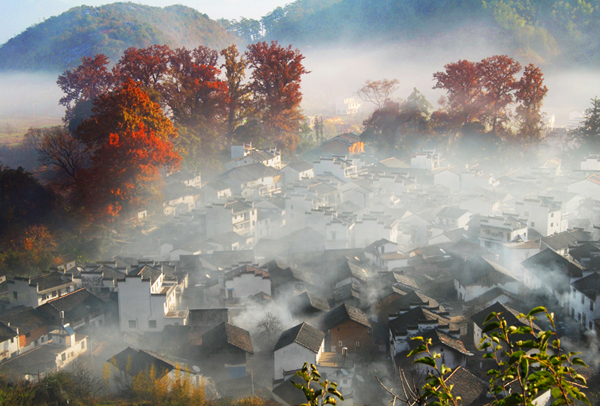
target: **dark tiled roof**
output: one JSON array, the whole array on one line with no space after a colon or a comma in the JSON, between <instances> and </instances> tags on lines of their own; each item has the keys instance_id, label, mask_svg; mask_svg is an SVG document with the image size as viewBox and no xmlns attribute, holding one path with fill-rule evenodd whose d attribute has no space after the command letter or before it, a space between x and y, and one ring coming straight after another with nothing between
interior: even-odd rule
<instances>
[{"instance_id":1,"label":"dark tiled roof","mask_svg":"<svg viewBox=\"0 0 600 406\"><path fill-rule=\"evenodd\" d=\"M18 335L15 330L4 323L0 323L0 343L15 337Z\"/></svg>"},{"instance_id":2,"label":"dark tiled roof","mask_svg":"<svg viewBox=\"0 0 600 406\"><path fill-rule=\"evenodd\" d=\"M453 385L452 394L455 396L460 396L462 399L461 405L465 406L478 406L488 404L490 400L486 398L487 388L487 384L463 367L459 366L448 377L445 381L447 385Z\"/></svg>"},{"instance_id":3,"label":"dark tiled roof","mask_svg":"<svg viewBox=\"0 0 600 406\"><path fill-rule=\"evenodd\" d=\"M499 284L503 284L517 281L505 268L493 262L479 256L467 260L463 270L456 278L462 286L478 285L488 287Z\"/></svg>"},{"instance_id":4,"label":"dark tiled roof","mask_svg":"<svg viewBox=\"0 0 600 406\"><path fill-rule=\"evenodd\" d=\"M591 237L590 233L580 229L576 229L574 230L566 231L549 236L541 238L542 242L544 243L554 250L559 250L566 249L574 245L579 241L589 241Z\"/></svg>"},{"instance_id":5,"label":"dark tiled roof","mask_svg":"<svg viewBox=\"0 0 600 406\"><path fill-rule=\"evenodd\" d=\"M300 314L313 312L318 311L328 312L330 308L328 301L324 298L309 292L304 292L290 299L289 304L290 311L294 314Z\"/></svg>"},{"instance_id":6,"label":"dark tiled roof","mask_svg":"<svg viewBox=\"0 0 600 406\"><path fill-rule=\"evenodd\" d=\"M90 314L96 313L104 311L104 302L93 294L84 288L80 289L47 302L38 308L40 312L49 315L53 312L47 311L51 308L59 312L64 310L65 314L65 318L72 320L78 320Z\"/></svg>"},{"instance_id":7,"label":"dark tiled roof","mask_svg":"<svg viewBox=\"0 0 600 406\"><path fill-rule=\"evenodd\" d=\"M348 305L344 303L338 307L332 310L325 314L324 319L325 325L327 329L331 329L349 320L351 320L355 322L370 328L371 325L364 312L357 308Z\"/></svg>"},{"instance_id":8,"label":"dark tiled roof","mask_svg":"<svg viewBox=\"0 0 600 406\"><path fill-rule=\"evenodd\" d=\"M418 329L419 324L428 324L442 326L450 326L450 320L442 315L437 314L429 310L422 307L416 307L400 315L389 322L389 329L396 335L406 335L409 329L414 330Z\"/></svg>"},{"instance_id":9,"label":"dark tiled roof","mask_svg":"<svg viewBox=\"0 0 600 406\"><path fill-rule=\"evenodd\" d=\"M436 308L440 305L437 301L425 295L412 290L393 302L394 308L399 309L408 309L414 306L421 306L431 308Z\"/></svg>"},{"instance_id":10,"label":"dark tiled roof","mask_svg":"<svg viewBox=\"0 0 600 406\"><path fill-rule=\"evenodd\" d=\"M600 295L600 274L595 272L587 276L572 283L571 285L576 289L595 302L598 295Z\"/></svg>"},{"instance_id":11,"label":"dark tiled roof","mask_svg":"<svg viewBox=\"0 0 600 406\"><path fill-rule=\"evenodd\" d=\"M462 341L434 328L427 331L426 333L422 334L423 340L432 339L431 346L434 346L438 344L441 344L453 349L461 353L461 354L470 356L474 355L468 351L465 347ZM412 350L423 344L421 341L415 340L411 340L409 344Z\"/></svg>"},{"instance_id":12,"label":"dark tiled roof","mask_svg":"<svg viewBox=\"0 0 600 406\"><path fill-rule=\"evenodd\" d=\"M287 330L282 333L274 349L274 352L295 342L296 343L316 353L318 353L326 333L324 333L311 326L306 323L302 323Z\"/></svg>"},{"instance_id":13,"label":"dark tiled roof","mask_svg":"<svg viewBox=\"0 0 600 406\"><path fill-rule=\"evenodd\" d=\"M308 170L313 169L313 165L304 160L300 160L293 162L286 166L298 172L303 172Z\"/></svg>"},{"instance_id":14,"label":"dark tiled roof","mask_svg":"<svg viewBox=\"0 0 600 406\"><path fill-rule=\"evenodd\" d=\"M466 240L461 240L445 248L446 252L465 261L477 256L486 257L495 257L495 254L489 250L477 244L475 244ZM465 229L462 231L466 233Z\"/></svg>"},{"instance_id":15,"label":"dark tiled roof","mask_svg":"<svg viewBox=\"0 0 600 406\"><path fill-rule=\"evenodd\" d=\"M190 309L188 314L188 318L187 325L192 326L214 326L224 322L229 322L229 310L225 308L223 309Z\"/></svg>"},{"instance_id":16,"label":"dark tiled roof","mask_svg":"<svg viewBox=\"0 0 600 406\"><path fill-rule=\"evenodd\" d=\"M241 328L225 322L218 325L205 333L202 337L202 341L201 352L206 355L211 353L227 344L231 345L251 354L253 354L253 348L249 332Z\"/></svg>"},{"instance_id":17,"label":"dark tiled roof","mask_svg":"<svg viewBox=\"0 0 600 406\"><path fill-rule=\"evenodd\" d=\"M52 273L35 277L30 279L30 285L38 287L38 291L43 291L72 283L71 279L67 279L60 274L56 272L52 272Z\"/></svg>"},{"instance_id":18,"label":"dark tiled roof","mask_svg":"<svg viewBox=\"0 0 600 406\"><path fill-rule=\"evenodd\" d=\"M575 248L569 250L569 255L575 260L581 262L582 259L587 258L592 258L592 253L596 253L600 252L600 247L597 245L600 243L591 243L587 242Z\"/></svg>"},{"instance_id":19,"label":"dark tiled roof","mask_svg":"<svg viewBox=\"0 0 600 406\"><path fill-rule=\"evenodd\" d=\"M531 271L541 279L546 281L550 285L559 292L564 292L569 290L569 278L581 278L584 274L581 266L571 261L549 249L546 249L532 256L521 263L523 267Z\"/></svg>"},{"instance_id":20,"label":"dark tiled roof","mask_svg":"<svg viewBox=\"0 0 600 406\"><path fill-rule=\"evenodd\" d=\"M231 271L225 273L225 279L230 280L236 277L240 277L243 274L252 274L257 277L264 279L270 279L270 275L267 271L247 265L242 266L237 268Z\"/></svg>"},{"instance_id":21,"label":"dark tiled roof","mask_svg":"<svg viewBox=\"0 0 600 406\"><path fill-rule=\"evenodd\" d=\"M48 320L37 310L31 307L29 307L20 311L0 317L0 322L6 323L10 323L11 327L18 327L20 335L30 332L46 325L48 325Z\"/></svg>"},{"instance_id":22,"label":"dark tiled roof","mask_svg":"<svg viewBox=\"0 0 600 406\"><path fill-rule=\"evenodd\" d=\"M144 371L150 371L153 366L158 376L162 376L175 368L175 365L171 362L156 354L146 351L133 349L129 347L112 357L115 359L106 360L110 363L116 363L117 368L122 371L127 371L128 375L135 376Z\"/></svg>"},{"instance_id":23,"label":"dark tiled roof","mask_svg":"<svg viewBox=\"0 0 600 406\"><path fill-rule=\"evenodd\" d=\"M471 320L480 328L483 328L485 319L493 312L498 313L502 313L501 317L504 318L509 326L519 326L528 325L524 319L518 319L517 317L521 312L517 311L498 302L497 302L492 305L481 311L471 316ZM539 330L538 326L534 324L535 329Z\"/></svg>"}]
</instances>

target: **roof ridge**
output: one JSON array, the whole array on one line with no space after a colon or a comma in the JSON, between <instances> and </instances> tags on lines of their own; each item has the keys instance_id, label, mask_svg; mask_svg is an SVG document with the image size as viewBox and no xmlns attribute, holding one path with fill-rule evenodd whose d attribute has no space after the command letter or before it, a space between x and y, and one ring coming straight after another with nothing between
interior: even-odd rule
<instances>
[{"instance_id":1,"label":"roof ridge","mask_svg":"<svg viewBox=\"0 0 600 406\"><path fill-rule=\"evenodd\" d=\"M46 303L49 304L51 304L56 301L65 297L69 296L82 290L88 290L84 287L81 287L81 288L58 297L47 301Z\"/></svg>"}]
</instances>

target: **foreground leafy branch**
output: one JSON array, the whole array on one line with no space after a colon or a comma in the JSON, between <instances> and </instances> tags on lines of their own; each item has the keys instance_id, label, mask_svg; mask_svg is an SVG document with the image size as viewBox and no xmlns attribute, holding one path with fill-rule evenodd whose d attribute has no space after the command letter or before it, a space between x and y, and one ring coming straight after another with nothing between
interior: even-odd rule
<instances>
[{"instance_id":1,"label":"foreground leafy branch","mask_svg":"<svg viewBox=\"0 0 600 406\"><path fill-rule=\"evenodd\" d=\"M321 377L315 365L313 364L304 363L304 365L300 371L296 372L294 376L300 377L305 383L299 383L291 382L295 387L303 391L307 401L308 402L300 405L301 406L319 406L327 404L337 405L337 398L342 401L344 400L343 396L337 389L337 383L327 380L321 381ZM315 389L312 384L313 381L321 387L319 389Z\"/></svg>"}]
</instances>

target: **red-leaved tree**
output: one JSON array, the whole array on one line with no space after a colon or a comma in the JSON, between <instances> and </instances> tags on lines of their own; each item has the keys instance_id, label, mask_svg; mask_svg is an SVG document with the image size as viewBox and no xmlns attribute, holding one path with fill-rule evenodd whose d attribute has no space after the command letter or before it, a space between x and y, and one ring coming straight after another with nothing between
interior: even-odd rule
<instances>
[{"instance_id":1,"label":"red-leaved tree","mask_svg":"<svg viewBox=\"0 0 600 406\"><path fill-rule=\"evenodd\" d=\"M303 116L300 110L302 95L300 91L300 84L302 75L309 73L302 64L304 57L298 49L293 49L291 45L287 47L280 46L274 41L269 44L264 42L249 45L246 54L249 66L252 70L250 86L253 93L253 103L255 111L260 115L264 132L277 147L291 151L295 149L299 139L298 135Z\"/></svg>"}]
</instances>

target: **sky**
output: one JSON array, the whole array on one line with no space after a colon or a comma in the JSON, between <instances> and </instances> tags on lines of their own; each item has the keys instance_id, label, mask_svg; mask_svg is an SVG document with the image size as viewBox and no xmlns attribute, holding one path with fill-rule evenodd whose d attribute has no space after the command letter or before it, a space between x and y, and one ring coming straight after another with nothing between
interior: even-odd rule
<instances>
[{"instance_id":1,"label":"sky","mask_svg":"<svg viewBox=\"0 0 600 406\"><path fill-rule=\"evenodd\" d=\"M2 15L0 27L0 44L4 43L30 26L41 22L45 19L59 14L73 7L83 5L98 6L115 2L116 1L96 0L2 0ZM259 19L277 7L291 2L294 0L137 0L132 2L146 5L162 7L177 4L182 4L196 9L201 12L206 14L212 19L224 18L229 19L237 19L241 17Z\"/></svg>"}]
</instances>

